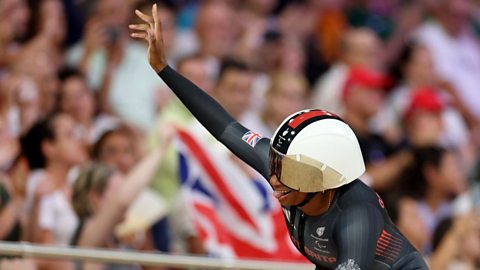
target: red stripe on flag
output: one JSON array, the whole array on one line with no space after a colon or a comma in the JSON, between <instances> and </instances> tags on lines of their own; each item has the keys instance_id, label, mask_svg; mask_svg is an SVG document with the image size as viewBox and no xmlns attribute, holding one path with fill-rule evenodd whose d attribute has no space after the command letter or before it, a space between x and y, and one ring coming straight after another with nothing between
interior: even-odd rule
<instances>
[{"instance_id":1,"label":"red stripe on flag","mask_svg":"<svg viewBox=\"0 0 480 270\"><path fill-rule=\"evenodd\" d=\"M320 111L316 110L317 111L312 111L305 113L302 114L293 119L293 121L288 124L291 128L296 128L301 124L306 121L314 117L328 115L332 115L329 113L324 111Z\"/></svg>"},{"instance_id":2,"label":"red stripe on flag","mask_svg":"<svg viewBox=\"0 0 480 270\"><path fill-rule=\"evenodd\" d=\"M252 219L248 214L240 203L236 199L225 184L222 179L219 173L209 159L206 154L197 142L186 132L182 130L177 130L177 133L181 139L195 156L198 161L202 166L213 182L221 192L227 201L234 209L240 217L253 227L256 232L258 229L256 225Z\"/></svg>"},{"instance_id":3,"label":"red stripe on flag","mask_svg":"<svg viewBox=\"0 0 480 270\"><path fill-rule=\"evenodd\" d=\"M208 234L211 234L199 224L197 222L196 227L197 231L199 234L200 238L204 240L210 238L214 238L221 244L229 244L232 242L230 238L228 233L221 223L217 214L214 208L207 206L197 202L194 202L194 206L197 214L201 214L205 217L207 217L211 225L213 225L216 235L217 236L212 236Z\"/></svg>"},{"instance_id":4,"label":"red stripe on flag","mask_svg":"<svg viewBox=\"0 0 480 270\"><path fill-rule=\"evenodd\" d=\"M293 262L302 262L309 263L309 261L298 252L291 249L289 241L287 228L285 225L283 215L281 210L278 210L271 214L274 220L273 225L274 237L277 243L277 249L273 251L268 251L258 248L250 243L245 239L240 239L230 232L222 227L221 223L218 217L218 213L213 208L198 202L194 202L194 206L198 213L203 215L211 222L210 224L215 228L216 236L211 236L198 222L196 225L199 235L203 241L213 238L217 240L219 244L230 245L234 250L236 255L240 258L271 260L277 260Z\"/></svg>"}]
</instances>

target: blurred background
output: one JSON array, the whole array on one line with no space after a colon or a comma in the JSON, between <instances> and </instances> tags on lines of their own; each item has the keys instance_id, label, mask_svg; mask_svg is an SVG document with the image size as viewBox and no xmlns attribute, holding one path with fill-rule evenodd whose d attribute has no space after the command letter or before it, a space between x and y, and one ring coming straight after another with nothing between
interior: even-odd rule
<instances>
[{"instance_id":1,"label":"blurred background","mask_svg":"<svg viewBox=\"0 0 480 270\"><path fill-rule=\"evenodd\" d=\"M216 141L193 117L149 66L146 44L129 38L128 24L138 22L133 13L136 8L150 15L152 3L158 3L169 64L220 102L231 115L259 136L270 137L284 118L300 109L317 108L337 113L351 126L359 139L368 171L360 178L381 195L392 220L429 262L431 269L480 269L480 1L473 0L170 0L0 0L0 241L23 241L61 246L100 247L121 250L156 251L171 254L190 254L219 258L250 258L298 262L306 262L290 242L281 210L265 180ZM139 266L97 265L77 262L12 258L0 255L1 269L114 269L139 269Z\"/></svg>"}]
</instances>

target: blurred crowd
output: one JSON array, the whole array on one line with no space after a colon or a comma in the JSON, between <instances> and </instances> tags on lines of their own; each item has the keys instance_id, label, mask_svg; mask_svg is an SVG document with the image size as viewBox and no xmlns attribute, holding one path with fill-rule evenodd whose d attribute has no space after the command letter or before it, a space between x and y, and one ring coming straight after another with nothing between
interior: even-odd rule
<instances>
[{"instance_id":1,"label":"blurred crowd","mask_svg":"<svg viewBox=\"0 0 480 270\"><path fill-rule=\"evenodd\" d=\"M177 211L180 185L178 151L172 143L176 136L174 128L201 129L191 115L149 66L146 45L129 37L128 24L137 22L133 12L136 8L149 14L152 2L158 3L169 64L220 102L230 114L251 130L269 138L284 118L303 108L320 108L338 114L350 125L358 137L367 167L363 180L381 195L393 221L429 262L431 269L480 269L480 52L480 1L472 0L176 0L0 0L0 240L50 244L187 253L205 255L209 253L193 228L181 223L188 211ZM175 209L174 226L163 218L150 227L122 233L114 229L124 222L129 205L145 194L147 186L168 209ZM82 265L65 261L0 260L4 264L14 261L25 269L73 269ZM245 164L219 150L226 158L222 160L250 178L258 177ZM105 269L98 265L85 264L83 269ZM207 138L206 145L216 144Z\"/></svg>"}]
</instances>

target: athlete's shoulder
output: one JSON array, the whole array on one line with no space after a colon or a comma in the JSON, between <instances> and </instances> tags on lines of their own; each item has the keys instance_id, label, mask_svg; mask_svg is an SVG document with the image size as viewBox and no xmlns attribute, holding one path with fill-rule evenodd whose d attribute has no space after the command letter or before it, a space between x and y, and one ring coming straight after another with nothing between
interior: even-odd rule
<instances>
[{"instance_id":1,"label":"athlete's shoulder","mask_svg":"<svg viewBox=\"0 0 480 270\"><path fill-rule=\"evenodd\" d=\"M384 205L379 195L373 190L361 181L358 179L350 183L339 188L338 189L338 194L339 192L337 203L339 207L343 209L353 207L363 206L364 205L370 207L373 205L377 206L383 209Z\"/></svg>"}]
</instances>

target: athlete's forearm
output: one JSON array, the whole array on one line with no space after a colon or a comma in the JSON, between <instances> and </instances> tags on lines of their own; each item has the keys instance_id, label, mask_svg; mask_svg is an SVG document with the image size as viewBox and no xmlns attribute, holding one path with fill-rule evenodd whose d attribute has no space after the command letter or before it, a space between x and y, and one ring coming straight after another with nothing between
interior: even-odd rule
<instances>
[{"instance_id":1,"label":"athlete's forearm","mask_svg":"<svg viewBox=\"0 0 480 270\"><path fill-rule=\"evenodd\" d=\"M204 127L218 140L220 140L221 135L229 124L236 122L215 100L194 84L168 66L158 73L158 74L171 89L187 108Z\"/></svg>"}]
</instances>

